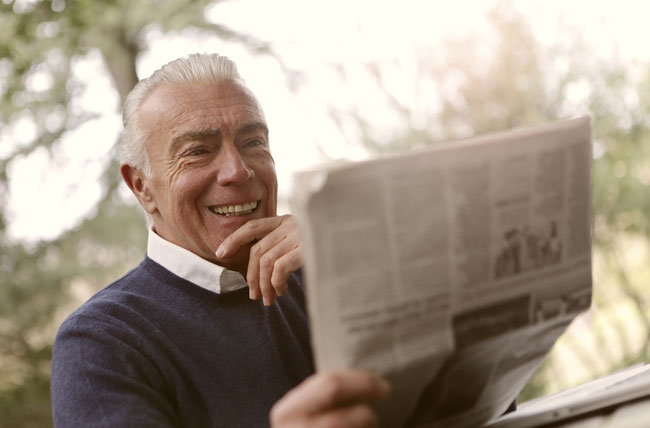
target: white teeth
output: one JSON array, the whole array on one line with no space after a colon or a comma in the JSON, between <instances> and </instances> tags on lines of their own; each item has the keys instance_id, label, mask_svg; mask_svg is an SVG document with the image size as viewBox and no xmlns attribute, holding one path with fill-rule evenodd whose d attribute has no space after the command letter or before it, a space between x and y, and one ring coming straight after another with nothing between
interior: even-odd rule
<instances>
[{"instance_id":1,"label":"white teeth","mask_svg":"<svg viewBox=\"0 0 650 428\"><path fill-rule=\"evenodd\" d=\"M249 203L234 205L221 205L223 206L210 207L210 210L218 214L229 216L232 215L243 215L248 214L257 208L258 203L255 201Z\"/></svg>"}]
</instances>

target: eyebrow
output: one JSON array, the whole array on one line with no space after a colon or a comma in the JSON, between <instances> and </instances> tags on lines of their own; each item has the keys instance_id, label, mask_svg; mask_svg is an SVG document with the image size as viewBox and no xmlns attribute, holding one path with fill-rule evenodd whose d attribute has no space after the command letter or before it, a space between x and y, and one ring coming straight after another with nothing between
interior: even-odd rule
<instances>
[{"instance_id":1,"label":"eyebrow","mask_svg":"<svg viewBox=\"0 0 650 428\"><path fill-rule=\"evenodd\" d=\"M236 131L237 134L248 133L258 131L263 131L268 136L268 129L267 125L263 122L259 121L254 121L256 122L251 122L245 123L238 127Z\"/></svg>"},{"instance_id":2,"label":"eyebrow","mask_svg":"<svg viewBox=\"0 0 650 428\"><path fill-rule=\"evenodd\" d=\"M181 134L174 137L171 142L170 149L171 152L175 152L176 148L185 142L190 141L205 140L210 139L217 138L221 136L221 131L218 129L206 129L204 130L192 131Z\"/></svg>"},{"instance_id":3,"label":"eyebrow","mask_svg":"<svg viewBox=\"0 0 650 428\"><path fill-rule=\"evenodd\" d=\"M217 129L207 129L187 132L176 136L171 140L170 150L173 152L181 144L188 141L198 141L212 139L221 137L222 134L220 129L216 128ZM264 122L258 121L244 123L236 129L236 134L240 134L249 133L257 131L261 131L268 135L268 127Z\"/></svg>"}]
</instances>

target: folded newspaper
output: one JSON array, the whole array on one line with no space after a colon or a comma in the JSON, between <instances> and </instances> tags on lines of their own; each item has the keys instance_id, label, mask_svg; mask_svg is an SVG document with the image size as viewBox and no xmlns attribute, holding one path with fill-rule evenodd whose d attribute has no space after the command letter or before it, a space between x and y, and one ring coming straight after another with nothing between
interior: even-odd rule
<instances>
[{"instance_id":1,"label":"folded newspaper","mask_svg":"<svg viewBox=\"0 0 650 428\"><path fill-rule=\"evenodd\" d=\"M591 147L589 118L578 118L541 126L468 139L403 154L353 163L324 166L295 175L292 208L298 219L304 243L305 271L313 350L318 371L361 367L384 375L392 384L391 396L376 407L381 427L481 427L502 414L517 396L569 323L591 305Z\"/></svg>"}]
</instances>

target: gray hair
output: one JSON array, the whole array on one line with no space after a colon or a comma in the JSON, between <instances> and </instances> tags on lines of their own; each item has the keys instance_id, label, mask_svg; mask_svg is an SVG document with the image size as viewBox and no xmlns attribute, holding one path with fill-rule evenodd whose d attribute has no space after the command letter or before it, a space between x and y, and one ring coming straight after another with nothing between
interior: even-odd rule
<instances>
[{"instance_id":1,"label":"gray hair","mask_svg":"<svg viewBox=\"0 0 650 428\"><path fill-rule=\"evenodd\" d=\"M139 169L144 172L147 177L151 177L151 171L145 145L146 137L138 121L138 112L143 102L154 89L165 83L220 82L227 80L243 81L237 70L235 63L226 57L216 54L193 54L185 58L180 58L168 63L154 73L148 78L139 81L127 96L123 110L123 125L124 129L120 144L120 162Z\"/></svg>"},{"instance_id":2,"label":"gray hair","mask_svg":"<svg viewBox=\"0 0 650 428\"><path fill-rule=\"evenodd\" d=\"M233 80L245 83L237 71L235 63L226 57L216 54L193 54L187 57L177 59L165 65L153 73L150 77L139 81L129 93L124 104L123 113L123 131L120 142L120 163L129 165L142 171L146 177L151 178L151 169L146 147L146 141L147 137L138 120L138 112L143 102L154 89L165 83L218 82ZM147 226L151 227L153 220L150 214L145 211Z\"/></svg>"}]
</instances>

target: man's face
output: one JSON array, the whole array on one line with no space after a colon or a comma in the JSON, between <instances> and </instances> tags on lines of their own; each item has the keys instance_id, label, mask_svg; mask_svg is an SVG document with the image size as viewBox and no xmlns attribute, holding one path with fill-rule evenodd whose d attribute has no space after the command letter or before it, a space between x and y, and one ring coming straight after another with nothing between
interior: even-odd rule
<instances>
[{"instance_id":1,"label":"man's face","mask_svg":"<svg viewBox=\"0 0 650 428\"><path fill-rule=\"evenodd\" d=\"M214 252L225 238L249 220L276 215L277 201L277 183L274 162L269 149L268 132L263 113L255 98L247 88L234 80L220 83L199 83L165 84L155 89L142 104L138 117L147 138L146 145L151 167L151 177L144 180L150 201L143 206L153 217L155 231L164 238L208 260L239 270L247 264L250 246L245 247L234 257L225 262L217 260Z\"/></svg>"}]
</instances>

